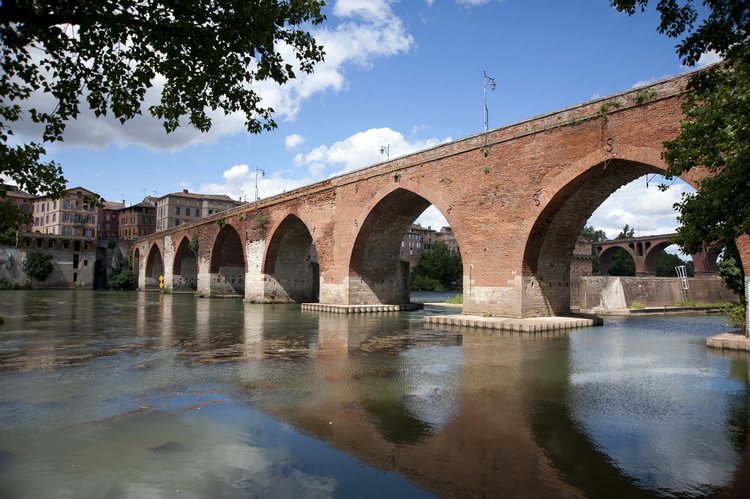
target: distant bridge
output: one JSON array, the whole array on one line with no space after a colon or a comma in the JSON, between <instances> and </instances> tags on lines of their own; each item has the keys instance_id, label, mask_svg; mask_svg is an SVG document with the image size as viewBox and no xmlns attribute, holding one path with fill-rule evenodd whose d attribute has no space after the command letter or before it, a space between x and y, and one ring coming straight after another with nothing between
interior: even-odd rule
<instances>
[{"instance_id":1,"label":"distant bridge","mask_svg":"<svg viewBox=\"0 0 750 499\"><path fill-rule=\"evenodd\" d=\"M460 246L463 263L464 312L513 317L532 317L564 314L570 312L569 269L576 238L593 211L619 187L645 174L662 172L666 168L661 156L663 142L676 136L682 116L680 107L689 75L684 75L579 105L395 159L148 236L135 244L133 255L140 289L156 288L163 273L165 286L174 290L194 290L203 295L236 295L259 302L318 302L340 306L399 304L409 302L409 268L399 260L400 242L411 223L432 203L446 217ZM750 244L742 243L743 261L750 261ZM702 177L698 170L683 179L693 184Z\"/></svg>"},{"instance_id":2,"label":"distant bridge","mask_svg":"<svg viewBox=\"0 0 750 499\"><path fill-rule=\"evenodd\" d=\"M636 276L652 276L656 274L656 266L659 258L665 248L673 244L676 233L666 234L602 241L593 243L600 260L600 271L602 275L606 275L610 260L618 250L624 250L631 256L635 264ZM695 276L717 274L717 263L718 252L715 246L704 243L698 253L692 255Z\"/></svg>"}]
</instances>

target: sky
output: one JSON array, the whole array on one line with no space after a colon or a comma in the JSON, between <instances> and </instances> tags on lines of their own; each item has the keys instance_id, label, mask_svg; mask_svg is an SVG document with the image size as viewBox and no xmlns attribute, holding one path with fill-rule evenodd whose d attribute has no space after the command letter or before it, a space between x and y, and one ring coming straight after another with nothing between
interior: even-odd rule
<instances>
[{"instance_id":1,"label":"sky","mask_svg":"<svg viewBox=\"0 0 750 499\"><path fill-rule=\"evenodd\" d=\"M124 124L86 112L68 125L64 142L48 146L48 158L60 162L70 186L82 185L109 200L137 203L146 195L161 195L185 189L195 192L228 194L236 199L255 199L256 168L264 171L257 183L261 198L386 160L381 148L386 145L392 158L481 132L484 128L483 71L496 80L497 88L487 94L490 130L686 71L674 51L676 41L656 32L658 17L653 10L630 17L614 10L607 0L340 0L327 2L325 23L312 30L327 56L312 75L304 75L282 87L264 84L260 88L264 101L276 109L277 130L252 136L243 130L243 116L214 114L213 129L204 135L186 125L168 136L158 121L144 115ZM672 206L689 187L679 181L665 192L658 191L659 176L648 183L642 178L618 190L592 216L589 223L614 238L626 223L635 228L637 236L675 231L677 221ZM437 229L446 222L433 206L418 221ZM715 62L716 58L707 53L702 62ZM158 95L153 92L146 99L152 101Z\"/></svg>"}]
</instances>

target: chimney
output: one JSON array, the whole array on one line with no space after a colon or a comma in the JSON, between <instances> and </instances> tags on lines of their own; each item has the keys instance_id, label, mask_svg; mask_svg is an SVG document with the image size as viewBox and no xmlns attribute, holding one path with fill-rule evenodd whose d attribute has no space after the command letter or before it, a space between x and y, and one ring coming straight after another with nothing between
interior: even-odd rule
<instances>
[{"instance_id":1,"label":"chimney","mask_svg":"<svg viewBox=\"0 0 750 499\"><path fill-rule=\"evenodd\" d=\"M187 194L188 193L188 189L183 189L182 192Z\"/></svg>"}]
</instances>

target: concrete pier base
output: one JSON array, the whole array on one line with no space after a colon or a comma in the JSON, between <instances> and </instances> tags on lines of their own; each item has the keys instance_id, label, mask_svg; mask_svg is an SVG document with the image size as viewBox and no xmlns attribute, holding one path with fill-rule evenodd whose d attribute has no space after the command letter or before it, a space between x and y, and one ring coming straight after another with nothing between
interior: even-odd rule
<instances>
[{"instance_id":1,"label":"concrete pier base","mask_svg":"<svg viewBox=\"0 0 750 499\"><path fill-rule=\"evenodd\" d=\"M300 308L305 311L318 311L345 314L373 313L380 312L392 312L413 311L423 309L423 304L419 303L393 304L353 305L343 305L319 303L303 303Z\"/></svg>"},{"instance_id":2,"label":"concrete pier base","mask_svg":"<svg viewBox=\"0 0 750 499\"><path fill-rule=\"evenodd\" d=\"M707 340L707 346L713 348L732 350L750 351L750 339L742 333L738 331L738 332L725 333L710 337Z\"/></svg>"},{"instance_id":3,"label":"concrete pier base","mask_svg":"<svg viewBox=\"0 0 750 499\"><path fill-rule=\"evenodd\" d=\"M550 317L528 318L519 319L517 318L487 317L471 315L438 315L434 316L427 316L424 320L426 324L459 326L521 332L541 332L558 331L586 327L598 326L603 324L602 319L596 316L586 317Z\"/></svg>"}]
</instances>

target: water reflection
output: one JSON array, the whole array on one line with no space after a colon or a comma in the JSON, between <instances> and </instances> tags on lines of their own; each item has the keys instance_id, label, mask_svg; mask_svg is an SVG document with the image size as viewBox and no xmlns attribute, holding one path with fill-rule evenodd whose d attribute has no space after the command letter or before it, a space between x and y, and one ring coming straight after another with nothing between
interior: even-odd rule
<instances>
[{"instance_id":1,"label":"water reflection","mask_svg":"<svg viewBox=\"0 0 750 499\"><path fill-rule=\"evenodd\" d=\"M185 493L205 497L290 496L381 496L642 497L667 495L744 497L748 484L748 357L706 351L704 336L722 329L716 317L617 320L602 328L554 334L534 335L423 327L420 314L341 315L301 312L296 305L256 305L233 299L197 299L189 295L161 295L157 293L23 292L0 294L0 312L8 321L0 331L0 487L9 497L168 496Z\"/></svg>"}]
</instances>

